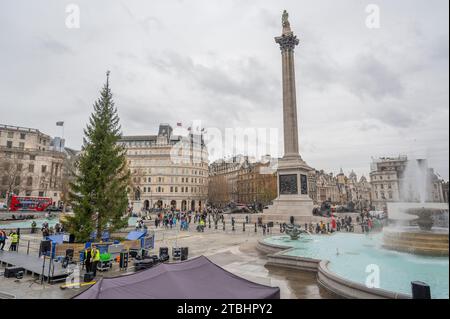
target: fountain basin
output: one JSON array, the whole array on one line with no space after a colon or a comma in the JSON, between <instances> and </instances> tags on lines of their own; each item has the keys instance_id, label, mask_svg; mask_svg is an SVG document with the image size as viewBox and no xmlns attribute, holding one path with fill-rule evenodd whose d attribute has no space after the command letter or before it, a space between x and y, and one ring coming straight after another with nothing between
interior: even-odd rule
<instances>
[{"instance_id":1,"label":"fountain basin","mask_svg":"<svg viewBox=\"0 0 450 319\"><path fill-rule=\"evenodd\" d=\"M385 228L383 232L384 233L383 240L383 247L387 249L429 256L449 256L449 236L448 229L440 228L435 228L429 231L425 231L417 227L402 227L401 229L395 228Z\"/></svg>"},{"instance_id":2,"label":"fountain basin","mask_svg":"<svg viewBox=\"0 0 450 319\"><path fill-rule=\"evenodd\" d=\"M301 237L299 240L291 241L288 236L276 236L264 239L260 242L261 246L267 245L273 251L277 250L281 252L269 255L269 261L272 265L313 271L317 271L319 284L339 295L346 298L400 298L411 297L411 282L417 280L425 282L431 287L432 298L449 298L449 274L448 257L434 257L417 255L383 249L382 234L365 235L361 234L337 233L332 235L317 235ZM369 273L366 271L375 265L379 270L380 279L378 288L367 288L366 283ZM285 250L280 251L284 245Z\"/></svg>"}]
</instances>

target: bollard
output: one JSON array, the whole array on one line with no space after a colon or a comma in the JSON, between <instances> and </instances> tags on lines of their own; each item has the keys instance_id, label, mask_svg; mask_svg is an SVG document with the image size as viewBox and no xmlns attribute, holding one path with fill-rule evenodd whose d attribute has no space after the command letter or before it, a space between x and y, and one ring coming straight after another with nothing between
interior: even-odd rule
<instances>
[{"instance_id":1,"label":"bollard","mask_svg":"<svg viewBox=\"0 0 450 319\"><path fill-rule=\"evenodd\" d=\"M218 224L219 223L215 222L215 230L219 229L218 228Z\"/></svg>"},{"instance_id":2,"label":"bollard","mask_svg":"<svg viewBox=\"0 0 450 319\"><path fill-rule=\"evenodd\" d=\"M254 232L257 233L257 223L255 223L255 227Z\"/></svg>"},{"instance_id":3,"label":"bollard","mask_svg":"<svg viewBox=\"0 0 450 319\"><path fill-rule=\"evenodd\" d=\"M208 220L209 224L209 228L211 228L211 220Z\"/></svg>"},{"instance_id":4,"label":"bollard","mask_svg":"<svg viewBox=\"0 0 450 319\"><path fill-rule=\"evenodd\" d=\"M417 281L413 281L412 283L411 281L412 295L412 299L431 299L430 286L423 282Z\"/></svg>"},{"instance_id":5,"label":"bollard","mask_svg":"<svg viewBox=\"0 0 450 319\"><path fill-rule=\"evenodd\" d=\"M243 224L243 232L245 232L245 221Z\"/></svg>"},{"instance_id":6,"label":"bollard","mask_svg":"<svg viewBox=\"0 0 450 319\"><path fill-rule=\"evenodd\" d=\"M225 231L225 221L223 224L223 231Z\"/></svg>"},{"instance_id":7,"label":"bollard","mask_svg":"<svg viewBox=\"0 0 450 319\"><path fill-rule=\"evenodd\" d=\"M30 244L30 240L28 240L27 249L27 255L29 255Z\"/></svg>"}]
</instances>

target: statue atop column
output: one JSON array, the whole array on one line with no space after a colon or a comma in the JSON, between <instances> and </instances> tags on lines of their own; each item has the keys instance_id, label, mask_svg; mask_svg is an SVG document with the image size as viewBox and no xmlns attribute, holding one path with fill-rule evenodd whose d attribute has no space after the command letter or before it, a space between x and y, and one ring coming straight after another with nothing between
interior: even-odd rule
<instances>
[{"instance_id":1,"label":"statue atop column","mask_svg":"<svg viewBox=\"0 0 450 319\"><path fill-rule=\"evenodd\" d=\"M282 16L282 20L283 34L290 32L291 32L289 20L288 21L289 16L288 12L285 10L284 9Z\"/></svg>"}]
</instances>

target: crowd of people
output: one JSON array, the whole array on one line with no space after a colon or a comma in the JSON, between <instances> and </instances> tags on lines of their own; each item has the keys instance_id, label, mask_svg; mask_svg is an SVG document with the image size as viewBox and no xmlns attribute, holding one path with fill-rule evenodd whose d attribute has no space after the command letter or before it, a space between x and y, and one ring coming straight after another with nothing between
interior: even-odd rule
<instances>
[{"instance_id":1,"label":"crowd of people","mask_svg":"<svg viewBox=\"0 0 450 319\"><path fill-rule=\"evenodd\" d=\"M3 251L7 240L9 237L10 244L9 251L17 251L19 243L20 237L20 229L17 229L17 231L12 230L8 235L7 235L5 231L0 229L0 250Z\"/></svg>"}]
</instances>

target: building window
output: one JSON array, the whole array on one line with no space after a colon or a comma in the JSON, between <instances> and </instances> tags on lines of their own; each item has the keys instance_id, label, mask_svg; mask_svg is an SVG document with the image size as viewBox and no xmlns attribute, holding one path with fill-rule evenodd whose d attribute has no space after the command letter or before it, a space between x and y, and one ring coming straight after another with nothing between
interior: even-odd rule
<instances>
[{"instance_id":1,"label":"building window","mask_svg":"<svg viewBox=\"0 0 450 319\"><path fill-rule=\"evenodd\" d=\"M14 138L14 132L8 132L8 138Z\"/></svg>"},{"instance_id":2,"label":"building window","mask_svg":"<svg viewBox=\"0 0 450 319\"><path fill-rule=\"evenodd\" d=\"M26 134L24 133L20 133L20 139L24 140L26 138Z\"/></svg>"},{"instance_id":3,"label":"building window","mask_svg":"<svg viewBox=\"0 0 450 319\"><path fill-rule=\"evenodd\" d=\"M26 148L25 147L25 143L24 142L20 142L19 144L19 148L22 149Z\"/></svg>"},{"instance_id":4,"label":"building window","mask_svg":"<svg viewBox=\"0 0 450 319\"><path fill-rule=\"evenodd\" d=\"M36 156L34 155L30 155L30 160L35 160L36 158Z\"/></svg>"},{"instance_id":5,"label":"building window","mask_svg":"<svg viewBox=\"0 0 450 319\"><path fill-rule=\"evenodd\" d=\"M26 190L25 192L25 196L31 196L32 192L30 190Z\"/></svg>"},{"instance_id":6,"label":"building window","mask_svg":"<svg viewBox=\"0 0 450 319\"><path fill-rule=\"evenodd\" d=\"M46 165L42 165L41 170L42 173L46 173L47 167Z\"/></svg>"},{"instance_id":7,"label":"building window","mask_svg":"<svg viewBox=\"0 0 450 319\"><path fill-rule=\"evenodd\" d=\"M31 176L27 178L27 186L32 186L33 182L33 178Z\"/></svg>"},{"instance_id":8,"label":"building window","mask_svg":"<svg viewBox=\"0 0 450 319\"><path fill-rule=\"evenodd\" d=\"M18 160L19 159L23 159L24 158L24 154L21 153L17 155Z\"/></svg>"},{"instance_id":9,"label":"building window","mask_svg":"<svg viewBox=\"0 0 450 319\"><path fill-rule=\"evenodd\" d=\"M39 195L37 196L42 197L44 196L44 192L43 191L39 191Z\"/></svg>"},{"instance_id":10,"label":"building window","mask_svg":"<svg viewBox=\"0 0 450 319\"><path fill-rule=\"evenodd\" d=\"M7 141L7 148L12 148L13 146L13 142L11 141Z\"/></svg>"}]
</instances>

